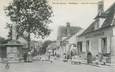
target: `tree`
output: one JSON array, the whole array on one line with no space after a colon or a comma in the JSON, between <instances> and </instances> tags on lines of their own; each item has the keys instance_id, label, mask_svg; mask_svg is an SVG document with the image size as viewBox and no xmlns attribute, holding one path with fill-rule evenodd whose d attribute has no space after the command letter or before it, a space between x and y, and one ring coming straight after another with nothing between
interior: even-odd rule
<instances>
[{"instance_id":1,"label":"tree","mask_svg":"<svg viewBox=\"0 0 115 72\"><path fill-rule=\"evenodd\" d=\"M48 27L48 24L52 22L51 21L50 17L51 17L53 12L52 11L51 5L50 7L47 0L13 0L13 2L8 5L10 6L7 6L5 10L6 10L6 15L9 16L11 21L16 27L17 36L24 36L24 32L27 32L28 34L26 38L27 38L28 42L28 48L30 48L31 34L34 34L36 38L37 36L38 38L40 37L44 38L44 37L49 35L51 31Z\"/></svg>"}]
</instances>

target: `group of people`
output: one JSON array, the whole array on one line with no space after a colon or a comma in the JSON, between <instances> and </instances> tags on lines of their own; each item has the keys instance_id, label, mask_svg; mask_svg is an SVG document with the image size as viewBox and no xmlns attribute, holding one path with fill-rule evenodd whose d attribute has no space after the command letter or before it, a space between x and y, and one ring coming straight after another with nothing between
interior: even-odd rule
<instances>
[{"instance_id":1,"label":"group of people","mask_svg":"<svg viewBox=\"0 0 115 72\"><path fill-rule=\"evenodd\" d=\"M25 52L23 56L24 62L32 62L32 52L30 51L26 52Z\"/></svg>"},{"instance_id":2,"label":"group of people","mask_svg":"<svg viewBox=\"0 0 115 72\"><path fill-rule=\"evenodd\" d=\"M97 54L95 57L95 59L92 58L92 54L90 52L87 56L87 61L88 65L89 63L93 64L92 63L96 65L96 66L103 65L107 65L111 63L110 54L111 53L107 53L103 54L105 53Z\"/></svg>"},{"instance_id":3,"label":"group of people","mask_svg":"<svg viewBox=\"0 0 115 72\"><path fill-rule=\"evenodd\" d=\"M106 65L107 63L107 61L108 57L103 55L103 54L96 55L95 58L90 51L89 53L88 51L86 59L86 63L89 64L102 65ZM73 55L69 54L71 55L65 55L64 58L65 59L69 60L70 59L74 61L80 62L81 61L85 61L83 60L82 60L81 56L77 55ZM76 56L77 56L77 57L76 58ZM75 57L75 58L74 59L74 57ZM65 61L65 60L64 59L64 61Z\"/></svg>"},{"instance_id":4,"label":"group of people","mask_svg":"<svg viewBox=\"0 0 115 72\"><path fill-rule=\"evenodd\" d=\"M96 65L102 64L100 65L107 65L105 64L110 63L110 60L108 63L107 60L109 57L109 56L100 55L96 55L96 60L95 61Z\"/></svg>"}]
</instances>

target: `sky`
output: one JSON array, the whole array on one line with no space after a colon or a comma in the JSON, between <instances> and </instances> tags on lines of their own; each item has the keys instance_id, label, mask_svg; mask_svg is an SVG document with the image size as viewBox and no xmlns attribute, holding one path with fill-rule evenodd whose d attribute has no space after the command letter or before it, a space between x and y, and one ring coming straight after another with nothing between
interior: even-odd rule
<instances>
[{"instance_id":1,"label":"sky","mask_svg":"<svg viewBox=\"0 0 115 72\"><path fill-rule=\"evenodd\" d=\"M56 40L57 36L57 31L59 26L66 26L66 23L69 22L70 22L70 25L73 26L80 26L82 28L86 29L92 22L97 13L97 4L95 4L98 1L96 0L65 0L67 1L63 0L49 0L51 2L49 2L52 7L53 12L54 16L50 19L52 19L52 23L49 26L49 27L52 31L50 35L48 35L50 36L44 39ZM6 27L6 23L9 21L8 17L6 17L4 10L4 8L13 0L0 0L0 36L6 38L7 38L8 33L8 29L4 28ZM104 0L104 8L105 10L112 5L113 2L115 2L115 0ZM91 3L93 2L94 4L68 4L66 3L70 2L73 1L76 3L78 3L82 2L87 3L85 2ZM40 39L35 39L38 40ZM58 1L58 3L56 2ZM63 4L60 4L61 3Z\"/></svg>"}]
</instances>

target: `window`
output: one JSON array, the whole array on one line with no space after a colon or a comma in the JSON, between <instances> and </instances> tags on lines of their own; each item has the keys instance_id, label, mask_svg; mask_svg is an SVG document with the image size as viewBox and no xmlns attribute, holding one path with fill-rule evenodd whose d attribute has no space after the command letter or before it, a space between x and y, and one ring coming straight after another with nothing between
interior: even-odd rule
<instances>
[{"instance_id":1,"label":"window","mask_svg":"<svg viewBox=\"0 0 115 72\"><path fill-rule=\"evenodd\" d=\"M99 28L101 28L105 20L104 18L100 18L99 21Z\"/></svg>"}]
</instances>

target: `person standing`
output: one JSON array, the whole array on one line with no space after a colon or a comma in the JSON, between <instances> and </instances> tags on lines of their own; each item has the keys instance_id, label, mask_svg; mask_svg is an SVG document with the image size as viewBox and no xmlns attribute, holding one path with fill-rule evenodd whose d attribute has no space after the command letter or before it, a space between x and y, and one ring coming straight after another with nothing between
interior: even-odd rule
<instances>
[{"instance_id":1,"label":"person standing","mask_svg":"<svg viewBox=\"0 0 115 72\"><path fill-rule=\"evenodd\" d=\"M5 69L8 70L10 68L9 63L8 61L5 65Z\"/></svg>"},{"instance_id":2,"label":"person standing","mask_svg":"<svg viewBox=\"0 0 115 72\"><path fill-rule=\"evenodd\" d=\"M23 56L24 58L24 62L27 62L27 54L28 53L24 52L24 56Z\"/></svg>"},{"instance_id":3,"label":"person standing","mask_svg":"<svg viewBox=\"0 0 115 72\"><path fill-rule=\"evenodd\" d=\"M7 58L6 59L4 63L4 67L3 72L8 72L10 68L10 65Z\"/></svg>"},{"instance_id":4,"label":"person standing","mask_svg":"<svg viewBox=\"0 0 115 72\"><path fill-rule=\"evenodd\" d=\"M101 65L100 64L100 59L99 55L96 55L96 61L95 61L97 66Z\"/></svg>"},{"instance_id":5,"label":"person standing","mask_svg":"<svg viewBox=\"0 0 115 72\"><path fill-rule=\"evenodd\" d=\"M91 64L92 62L92 56L91 52L88 52L87 55L87 64Z\"/></svg>"},{"instance_id":6,"label":"person standing","mask_svg":"<svg viewBox=\"0 0 115 72\"><path fill-rule=\"evenodd\" d=\"M29 51L27 56L27 60L28 62L32 62L32 55L31 51Z\"/></svg>"}]
</instances>

